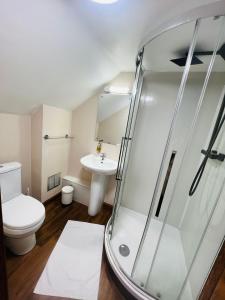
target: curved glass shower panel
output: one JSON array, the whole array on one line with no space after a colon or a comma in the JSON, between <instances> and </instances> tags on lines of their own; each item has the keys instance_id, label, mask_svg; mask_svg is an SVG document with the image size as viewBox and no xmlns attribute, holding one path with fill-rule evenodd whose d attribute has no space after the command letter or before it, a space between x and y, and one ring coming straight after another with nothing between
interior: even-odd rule
<instances>
[{"instance_id":1,"label":"curved glass shower panel","mask_svg":"<svg viewBox=\"0 0 225 300\"><path fill-rule=\"evenodd\" d=\"M169 130L173 116L174 108L183 73L184 68L180 68L170 61L176 56L177 47L179 49L185 47L185 56L192 38L195 26L195 21L164 33L152 41L152 47L151 51L144 54L144 68L145 70L141 95L135 128L131 144L131 148L126 176L122 182L123 190L121 194L121 204L118 210L118 214L115 219L113 233L111 241L112 248L117 259L125 272L130 275L132 271L146 222L161 162ZM126 245L129 249L129 255L125 257L120 253L120 245ZM144 262L149 272L148 262ZM158 56L159 50L157 49L161 49L162 54ZM151 62L148 58L152 58ZM178 45L174 42L178 42Z\"/></svg>"},{"instance_id":2,"label":"curved glass shower panel","mask_svg":"<svg viewBox=\"0 0 225 300\"><path fill-rule=\"evenodd\" d=\"M135 81L132 92L128 118L126 129L124 138L122 137L120 150L118 166L116 175L117 185L115 197L115 201L113 211L111 223L111 234L114 228L114 223L120 206L123 193L123 186L122 182L125 177L127 171L127 167L129 159L129 155L131 147L131 142L133 135L137 116L139 105L140 96L143 79L142 61L143 55L143 48L139 53L136 60L136 66Z\"/></svg>"},{"instance_id":3,"label":"curved glass shower panel","mask_svg":"<svg viewBox=\"0 0 225 300\"><path fill-rule=\"evenodd\" d=\"M204 76L200 77L197 84L195 78L191 77L188 71L192 69L194 65L190 63L194 60L191 58L186 66L187 57L189 50L191 55L195 51L198 38L199 23L189 24L185 24L193 29L190 32L190 37L186 35L187 27L183 32L180 27L178 32L174 31L176 38L181 42L178 46L175 42L173 50L169 50L168 58L165 64L166 68L155 78L150 75L145 78L150 89L146 89L146 94L151 94L154 87L155 81L159 86L159 95L166 85L167 90L164 97L157 97L163 103L155 117L155 123L151 124L154 129L155 135L163 147L161 151L165 153L165 147L169 132L169 127L167 124L167 131L163 130L158 124L158 120L164 111L168 113L168 102L171 106L171 114L174 111L175 103L181 101L179 112L176 117L169 145L161 169L161 173L159 177L159 167L154 175L155 180L153 188L154 194L154 201L152 201L148 217L148 223L146 227L132 273L133 279L140 285L145 286L158 242L159 241L166 209L169 203L169 195L171 192L170 186L174 183L176 174L180 164L185 145L186 138L192 121L197 102L201 92L201 87L204 81ZM155 56L157 56L157 49L160 45L153 45L154 52L152 49L152 42L145 47L145 54L154 53L151 60L155 61ZM171 96L175 89L175 83L178 79L181 81L181 75L184 80L181 85L177 87L176 93ZM187 87L191 87L188 99L184 91L186 91ZM167 42L161 38L161 44ZM164 116L164 123L169 119ZM161 165L162 155L158 164ZM175 234L177 228L172 228ZM147 55L147 59L150 60L151 56ZM153 192L149 196L153 199ZM148 118L148 124L152 120ZM159 80L163 77L163 82ZM156 189L156 183L159 187ZM156 158L158 153L156 151ZM160 273L158 277L162 276ZM189 48L190 40L191 44Z\"/></svg>"},{"instance_id":4,"label":"curved glass shower panel","mask_svg":"<svg viewBox=\"0 0 225 300\"><path fill-rule=\"evenodd\" d=\"M116 177L117 181L117 185L115 198L115 202L112 216L111 225L111 238L110 243L115 256L117 260L121 265L123 269L124 273L130 275L130 271L132 267L130 263L126 264L126 258L124 263L124 259L123 248L128 252L128 257L132 253L133 249L126 244L126 239L127 233L130 229L126 218L121 217L121 204L123 197L124 180L127 174L127 168L129 161L129 157L132 145L134 130L139 107L141 89L143 80L142 61L142 57L143 53L142 51L137 59L138 63L136 73L136 81L133 90L132 101L130 107L129 117L128 119L125 137L123 137L120 152L119 164Z\"/></svg>"},{"instance_id":5,"label":"curved glass shower panel","mask_svg":"<svg viewBox=\"0 0 225 300\"><path fill-rule=\"evenodd\" d=\"M219 110L223 101L225 78L224 73L225 61L221 50L225 41L224 36L218 41L224 31L224 18L208 18L202 20L199 29L197 42L193 55L202 62L191 66L189 77L184 92L182 105L171 142L169 154L173 151L176 145L183 145L180 149L181 156L176 169L171 171L171 176L164 196L166 201L162 205L162 226L153 257L150 265L148 277L144 287L157 298L169 300L180 299L191 300L196 298L201 286L205 279L210 268L210 262L199 259L199 263L195 260L204 235L207 230L214 210L221 196L225 178L223 165L217 156L211 153L198 187L194 195L189 196L191 185L200 163L205 157ZM223 138L223 127L212 149L222 153L224 137ZM188 277L192 267L196 263L205 271ZM189 121L188 131L182 133L179 119L185 121L187 117ZM207 255L202 251L203 257L208 259ZM207 247L215 247L210 243Z\"/></svg>"},{"instance_id":6,"label":"curved glass shower panel","mask_svg":"<svg viewBox=\"0 0 225 300\"><path fill-rule=\"evenodd\" d=\"M200 164L205 157L205 153L212 137L215 137L213 132L216 122L220 121L221 127L211 151L202 176L198 186L194 194L186 197L186 203L180 224L180 230L188 272L186 276L186 289L189 287L192 293L193 299L198 298L201 289L209 272L224 238L225 218L225 188L224 190L225 182L225 126L219 116L220 111L224 117L225 113L224 109L225 105L225 17L220 18L222 35L218 45L218 51L216 52L215 61L205 95L203 105L199 115L199 118L193 138L192 144L199 142L199 136L204 126L205 116L209 111L213 113L213 119L209 127L208 135L201 146L197 148L201 153L201 157L198 157L198 162L195 166L194 175L196 174ZM186 156L187 160L194 156L190 149ZM181 299L185 300L186 293L181 290L180 295ZM212 156L212 155L216 150L218 155ZM189 182L193 183L193 176ZM189 168L193 167L189 164Z\"/></svg>"}]
</instances>

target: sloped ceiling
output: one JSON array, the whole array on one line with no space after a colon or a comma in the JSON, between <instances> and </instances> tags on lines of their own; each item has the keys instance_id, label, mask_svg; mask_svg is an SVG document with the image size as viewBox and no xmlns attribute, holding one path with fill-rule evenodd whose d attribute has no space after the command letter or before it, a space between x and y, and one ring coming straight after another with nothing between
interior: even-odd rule
<instances>
[{"instance_id":1,"label":"sloped ceiling","mask_svg":"<svg viewBox=\"0 0 225 300\"><path fill-rule=\"evenodd\" d=\"M68 109L73 109L97 91L120 72L134 70L134 63L139 43L147 30L156 28L161 23L194 7L207 3L214 2L209 0L120 0L116 3L111 5L102 5L86 0L0 0L0 112L6 112L23 114L28 113L41 104L52 105Z\"/></svg>"}]
</instances>

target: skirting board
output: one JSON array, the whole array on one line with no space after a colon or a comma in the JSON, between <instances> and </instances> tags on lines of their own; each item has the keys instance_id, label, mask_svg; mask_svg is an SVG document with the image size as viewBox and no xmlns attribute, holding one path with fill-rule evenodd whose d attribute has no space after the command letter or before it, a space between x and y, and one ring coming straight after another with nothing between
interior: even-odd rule
<instances>
[{"instance_id":1,"label":"skirting board","mask_svg":"<svg viewBox=\"0 0 225 300\"><path fill-rule=\"evenodd\" d=\"M89 186L88 182L82 181L74 177L70 176L65 176L64 178L63 176L62 184L63 186L68 185L73 186L74 188L73 200L85 205L88 206L90 195L90 184Z\"/></svg>"},{"instance_id":2,"label":"skirting board","mask_svg":"<svg viewBox=\"0 0 225 300\"><path fill-rule=\"evenodd\" d=\"M88 206L90 197L90 183L86 181L82 181L79 179L75 177L71 176L64 176L62 180L62 186L69 185L73 186L74 187L74 191L73 200L85 205ZM110 203L107 201L105 201L105 203L112 206L112 203Z\"/></svg>"}]
</instances>

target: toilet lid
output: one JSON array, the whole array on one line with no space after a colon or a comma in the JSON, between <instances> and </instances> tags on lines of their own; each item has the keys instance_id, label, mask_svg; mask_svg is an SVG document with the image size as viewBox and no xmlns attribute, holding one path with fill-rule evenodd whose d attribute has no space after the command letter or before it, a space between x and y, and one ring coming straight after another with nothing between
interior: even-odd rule
<instances>
[{"instance_id":1,"label":"toilet lid","mask_svg":"<svg viewBox=\"0 0 225 300\"><path fill-rule=\"evenodd\" d=\"M6 227L13 229L25 229L33 226L37 224L38 224L45 215L45 209L42 203L31 197L22 194L2 204L3 225Z\"/></svg>"}]
</instances>

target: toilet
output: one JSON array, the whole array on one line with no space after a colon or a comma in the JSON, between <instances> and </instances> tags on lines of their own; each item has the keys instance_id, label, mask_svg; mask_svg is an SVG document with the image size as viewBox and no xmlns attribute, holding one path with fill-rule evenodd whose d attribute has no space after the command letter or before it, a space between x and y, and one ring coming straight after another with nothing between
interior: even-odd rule
<instances>
[{"instance_id":1,"label":"toilet","mask_svg":"<svg viewBox=\"0 0 225 300\"><path fill-rule=\"evenodd\" d=\"M10 250L12 252L17 255L23 255L29 252L36 244L36 232L41 226L45 218L45 208L43 204L35 198L22 194L21 187L21 164L17 162L13 162L9 163L0 164L0 176L1 198L2 205L3 227L6 245Z\"/></svg>"}]
</instances>

